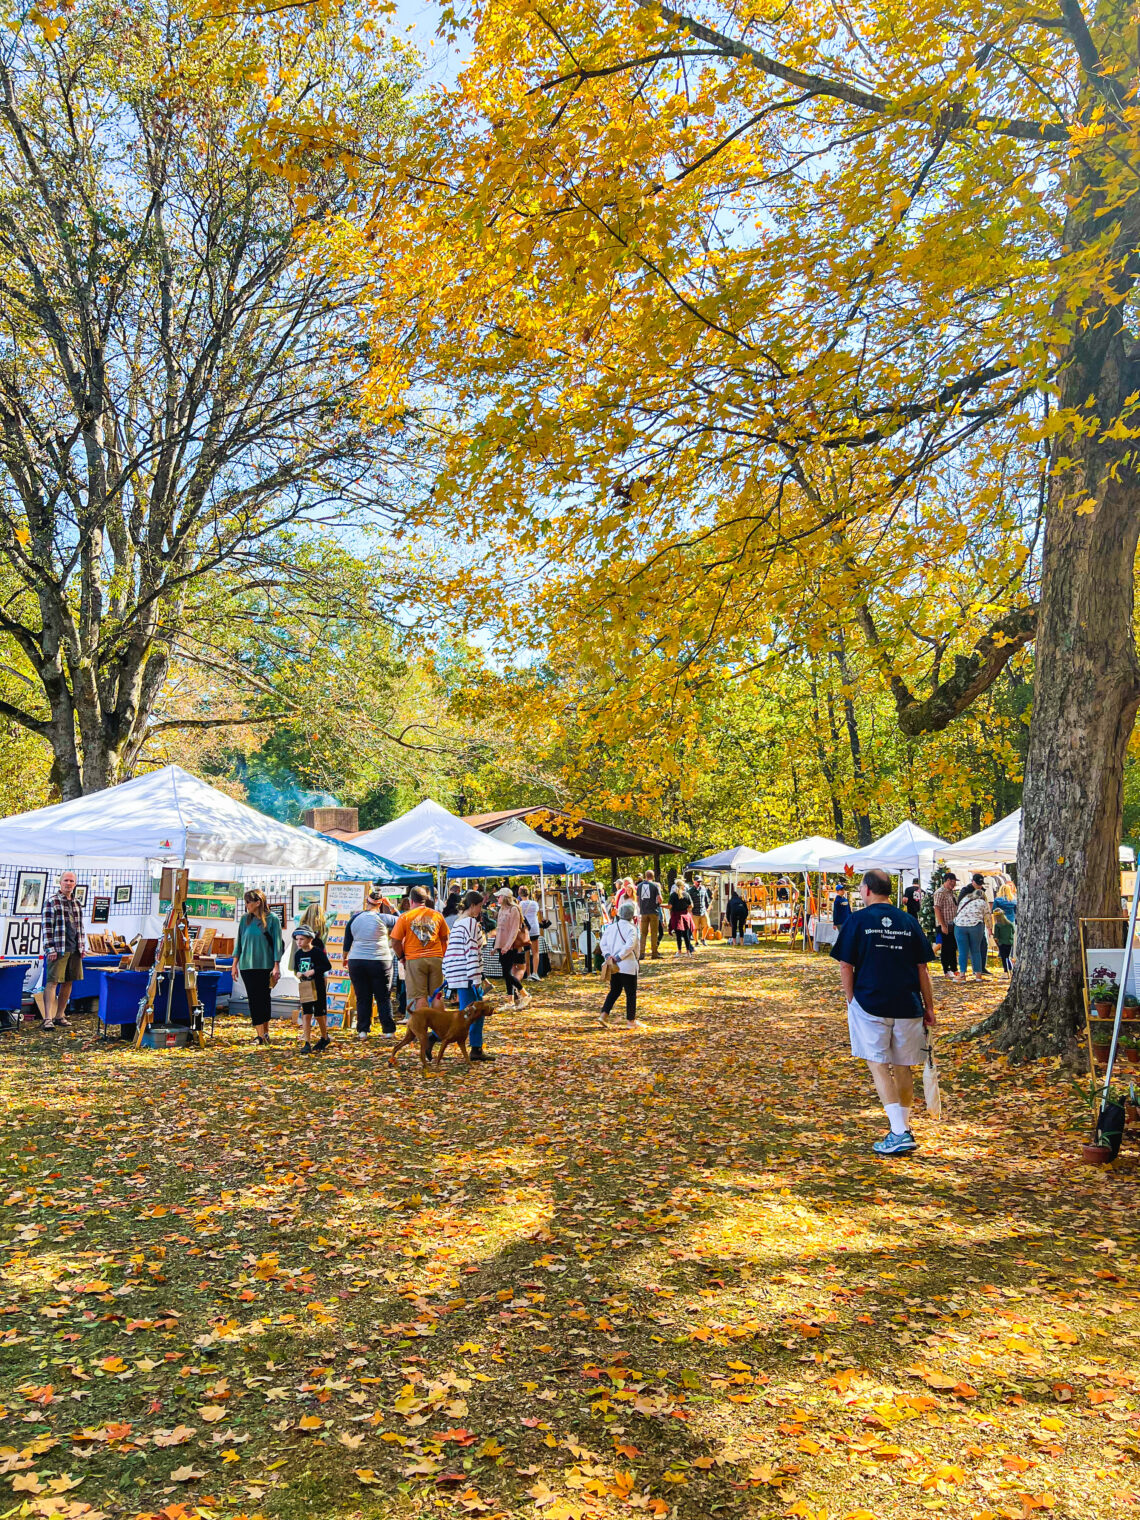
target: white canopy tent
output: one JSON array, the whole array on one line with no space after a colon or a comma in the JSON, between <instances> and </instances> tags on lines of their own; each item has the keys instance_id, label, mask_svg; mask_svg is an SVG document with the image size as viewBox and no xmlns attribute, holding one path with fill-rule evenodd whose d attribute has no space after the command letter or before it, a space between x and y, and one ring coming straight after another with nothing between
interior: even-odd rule
<instances>
[{"instance_id":1,"label":"white canopy tent","mask_svg":"<svg viewBox=\"0 0 1140 1520\"><path fill-rule=\"evenodd\" d=\"M487 836L501 840L525 851L533 861L539 863L546 874L555 875L584 874L594 870L593 859L578 856L541 836L521 819L511 818L489 831Z\"/></svg>"},{"instance_id":2,"label":"white canopy tent","mask_svg":"<svg viewBox=\"0 0 1140 1520\"><path fill-rule=\"evenodd\" d=\"M761 852L748 847L740 846L691 862L690 869L742 873L764 869L758 863L762 857Z\"/></svg>"},{"instance_id":3,"label":"white canopy tent","mask_svg":"<svg viewBox=\"0 0 1140 1520\"><path fill-rule=\"evenodd\" d=\"M1009 862L1016 861L1020 834L1021 808L1005 818L966 838L948 846L944 857L947 863L956 866L1002 866Z\"/></svg>"},{"instance_id":4,"label":"white canopy tent","mask_svg":"<svg viewBox=\"0 0 1140 1520\"><path fill-rule=\"evenodd\" d=\"M876 868L901 875L906 872L928 878L936 860L946 857L952 846L908 819L882 838L861 849L839 851L819 858L818 869L829 872L843 872L850 866L857 873Z\"/></svg>"},{"instance_id":5,"label":"white canopy tent","mask_svg":"<svg viewBox=\"0 0 1140 1520\"><path fill-rule=\"evenodd\" d=\"M357 847L378 853L402 865L420 865L448 871L455 875L539 875L541 867L532 856L511 843L483 833L429 798L401 817L355 837L350 841Z\"/></svg>"},{"instance_id":6,"label":"white canopy tent","mask_svg":"<svg viewBox=\"0 0 1140 1520\"><path fill-rule=\"evenodd\" d=\"M810 836L805 838L757 855L748 868L761 872L776 872L813 873L825 868L820 863L823 857L841 853L846 847L840 842L821 836Z\"/></svg>"},{"instance_id":7,"label":"white canopy tent","mask_svg":"<svg viewBox=\"0 0 1140 1520\"><path fill-rule=\"evenodd\" d=\"M170 765L96 793L0 820L0 862L46 866L99 866L114 862L166 860L254 866L292 872L307 871L330 878L336 873L337 855L335 843L273 819L215 789L177 765Z\"/></svg>"},{"instance_id":8,"label":"white canopy tent","mask_svg":"<svg viewBox=\"0 0 1140 1520\"><path fill-rule=\"evenodd\" d=\"M1017 809L1005 818L970 836L948 846L945 858L946 863L959 867L1000 867L1017 861L1022 811ZM1118 852L1120 865L1132 867L1135 863L1135 852L1131 846L1121 845Z\"/></svg>"}]
</instances>

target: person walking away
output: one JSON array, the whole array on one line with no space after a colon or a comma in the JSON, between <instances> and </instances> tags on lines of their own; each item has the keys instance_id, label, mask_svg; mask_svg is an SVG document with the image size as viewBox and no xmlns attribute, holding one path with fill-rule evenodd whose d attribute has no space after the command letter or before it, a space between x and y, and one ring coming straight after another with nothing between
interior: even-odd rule
<instances>
[{"instance_id":1,"label":"person walking away","mask_svg":"<svg viewBox=\"0 0 1140 1520\"><path fill-rule=\"evenodd\" d=\"M934 897L933 905L936 923L941 935L940 960L944 975L953 980L963 980L963 975L959 970L955 920L958 908L957 879L953 872L948 872Z\"/></svg>"},{"instance_id":2,"label":"person walking away","mask_svg":"<svg viewBox=\"0 0 1140 1520\"><path fill-rule=\"evenodd\" d=\"M302 1043L298 1054L308 1055L328 1049L330 1043L327 1032L326 973L331 970L331 965L323 944L318 945L312 930L302 923L293 933L292 969L298 980L301 1015ZM311 1040L313 1015L316 1016L320 1038L315 1048Z\"/></svg>"},{"instance_id":3,"label":"person walking away","mask_svg":"<svg viewBox=\"0 0 1140 1520\"><path fill-rule=\"evenodd\" d=\"M661 959L659 951L661 894L652 870L647 870L638 887L638 906L641 920L639 958L644 960L647 940L651 941L651 959Z\"/></svg>"},{"instance_id":4,"label":"person walking away","mask_svg":"<svg viewBox=\"0 0 1140 1520\"><path fill-rule=\"evenodd\" d=\"M406 995L409 1009L423 1000L430 1000L443 984L442 962L450 936L443 917L432 905L428 890L418 886L411 889L409 910L399 917L391 932L391 942L405 969Z\"/></svg>"},{"instance_id":5,"label":"person walking away","mask_svg":"<svg viewBox=\"0 0 1140 1520\"><path fill-rule=\"evenodd\" d=\"M619 909L617 918L607 926L603 933L599 947L606 961L611 967L610 986L600 1012L599 1021L604 1023L620 995L624 992L627 1028L640 1027L636 1017L640 938L635 922L636 909L632 901L624 901Z\"/></svg>"},{"instance_id":6,"label":"person walking away","mask_svg":"<svg viewBox=\"0 0 1140 1520\"><path fill-rule=\"evenodd\" d=\"M250 1020L258 1046L269 1046L269 1025L272 1015L272 990L280 979L280 964L284 948L281 924L276 915L270 912L264 892L252 887L244 895L244 913L238 927L232 970L244 985Z\"/></svg>"},{"instance_id":7,"label":"person walking away","mask_svg":"<svg viewBox=\"0 0 1140 1520\"><path fill-rule=\"evenodd\" d=\"M690 893L693 909L694 934L702 945L706 943L711 932L711 928L708 915L712 899L711 892L700 876L695 875Z\"/></svg>"},{"instance_id":8,"label":"person walking away","mask_svg":"<svg viewBox=\"0 0 1140 1520\"><path fill-rule=\"evenodd\" d=\"M911 1126L914 1066L923 1063L924 1031L936 1024L929 968L934 952L916 919L891 903L891 878L885 871L874 869L864 874L860 892L865 908L848 918L831 952L839 962L843 992L847 1002L852 1056L866 1061L889 1123L889 1131L872 1148L882 1156L909 1154L918 1148Z\"/></svg>"},{"instance_id":9,"label":"person walking away","mask_svg":"<svg viewBox=\"0 0 1140 1520\"><path fill-rule=\"evenodd\" d=\"M690 959L694 957L693 938L694 923L692 909L693 905L683 877L677 876L669 897L670 919L669 926L676 939L678 957L684 946Z\"/></svg>"},{"instance_id":10,"label":"person walking away","mask_svg":"<svg viewBox=\"0 0 1140 1520\"><path fill-rule=\"evenodd\" d=\"M922 897L922 891L919 877L915 877L903 893L903 905L906 911L918 919Z\"/></svg>"},{"instance_id":11,"label":"person walking away","mask_svg":"<svg viewBox=\"0 0 1140 1520\"><path fill-rule=\"evenodd\" d=\"M538 905L527 886L520 886L518 893L518 906L524 920L528 936L527 959L524 965L525 980L537 982L541 980L538 974L540 929Z\"/></svg>"},{"instance_id":12,"label":"person walking away","mask_svg":"<svg viewBox=\"0 0 1140 1520\"><path fill-rule=\"evenodd\" d=\"M832 904L832 921L836 931L840 930L851 916L851 907L845 884L840 884L836 889Z\"/></svg>"},{"instance_id":13,"label":"person walking away","mask_svg":"<svg viewBox=\"0 0 1140 1520\"><path fill-rule=\"evenodd\" d=\"M57 892L44 904L42 920L42 937L44 956L43 1019L41 1029L50 1030L56 1027L70 1028L70 1021L66 1015L73 984L84 979L83 957L85 946L81 905L75 895L77 877L73 871L65 870L60 876Z\"/></svg>"},{"instance_id":14,"label":"person walking away","mask_svg":"<svg viewBox=\"0 0 1140 1520\"><path fill-rule=\"evenodd\" d=\"M364 908L350 919L345 931L345 960L355 996L357 1039L367 1039L371 1032L374 1006L379 1019L383 1038L391 1038L397 1031L391 1008L392 975L395 957L391 937L398 919L391 902L376 889L367 894Z\"/></svg>"},{"instance_id":15,"label":"person walking away","mask_svg":"<svg viewBox=\"0 0 1140 1520\"><path fill-rule=\"evenodd\" d=\"M484 898L482 893L471 889L462 899L459 913L453 923L443 959L443 974L448 987L456 992L460 1012L479 999L483 992L483 952L485 936L481 921ZM484 1015L472 1022L468 1031L468 1046L471 1060L475 1062L491 1062L497 1058L484 1049ZM429 1041L429 1050L436 1040L433 1033Z\"/></svg>"},{"instance_id":16,"label":"person walking away","mask_svg":"<svg viewBox=\"0 0 1140 1520\"><path fill-rule=\"evenodd\" d=\"M506 992L513 1007L520 1010L528 1006L532 1000L524 991L521 979L516 972L516 967L525 964L529 943L529 935L525 921L510 889L504 888L497 893L499 908L495 927L494 946L499 956Z\"/></svg>"},{"instance_id":17,"label":"person walking away","mask_svg":"<svg viewBox=\"0 0 1140 1520\"><path fill-rule=\"evenodd\" d=\"M1016 926L1017 904L1017 889L1011 878L1003 877L999 888L994 897L993 906L995 910L1000 909L1011 924Z\"/></svg>"},{"instance_id":18,"label":"person walking away","mask_svg":"<svg viewBox=\"0 0 1140 1520\"><path fill-rule=\"evenodd\" d=\"M995 907L992 914L993 934L1003 970L1007 975L1011 973L1011 967L1015 928L1002 909Z\"/></svg>"},{"instance_id":19,"label":"person walking away","mask_svg":"<svg viewBox=\"0 0 1140 1520\"><path fill-rule=\"evenodd\" d=\"M954 921L954 927L960 972L964 975L968 958L975 977L990 976L986 966L986 928L992 928L992 917L983 891L972 880L968 892L960 898Z\"/></svg>"},{"instance_id":20,"label":"person walking away","mask_svg":"<svg viewBox=\"0 0 1140 1520\"><path fill-rule=\"evenodd\" d=\"M735 884L731 890L726 909L733 945L743 945L745 928L748 917L748 905Z\"/></svg>"}]
</instances>

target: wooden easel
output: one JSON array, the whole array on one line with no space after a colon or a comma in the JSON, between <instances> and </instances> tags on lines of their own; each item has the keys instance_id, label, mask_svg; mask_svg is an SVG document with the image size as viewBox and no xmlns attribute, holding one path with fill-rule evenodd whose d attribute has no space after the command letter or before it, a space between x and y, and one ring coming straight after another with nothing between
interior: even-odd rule
<instances>
[{"instance_id":1,"label":"wooden easel","mask_svg":"<svg viewBox=\"0 0 1140 1520\"><path fill-rule=\"evenodd\" d=\"M184 909L189 881L189 871L183 867L176 872L170 909L167 915L143 1005L137 1023L134 1048L141 1048L146 1031L154 1023L154 1006L162 972L168 973L171 979L168 997L168 1009L172 1001L174 980L178 968L183 970L191 1034L198 1047L204 1049L204 1039L197 1012L199 1006L196 986L197 974L194 964L189 923Z\"/></svg>"}]
</instances>

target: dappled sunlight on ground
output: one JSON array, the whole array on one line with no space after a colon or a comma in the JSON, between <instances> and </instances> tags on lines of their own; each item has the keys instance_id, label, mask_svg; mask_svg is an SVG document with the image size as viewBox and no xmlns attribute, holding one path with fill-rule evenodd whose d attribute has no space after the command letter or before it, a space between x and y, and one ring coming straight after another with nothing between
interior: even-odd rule
<instances>
[{"instance_id":1,"label":"dappled sunlight on ground","mask_svg":"<svg viewBox=\"0 0 1140 1520\"><path fill-rule=\"evenodd\" d=\"M205 1052L138 1052L93 1040L89 1019L62 1040L25 1032L3 1046L0 1229L0 1492L22 1516L133 1517L525 1515L536 1520L601 1520L628 1515L912 1519L918 1515L1110 1517L1140 1505L1140 1354L1133 1151L1107 1175L1076 1164L1083 1122L1066 1075L1046 1061L1022 1071L974 1046L944 1048L945 1121L916 1113L919 1153L883 1162L869 1148L885 1127L865 1071L847 1056L845 1019L832 964L775 950L715 948L688 964L669 955L645 968L637 1030L596 1024L602 989L584 977L543 985L530 1014L497 1016L488 1029L497 1064L471 1069L450 1058L440 1079L386 1066L390 1043L339 1039L329 1057L302 1061L279 1025L266 1052L234 1021ZM945 1028L963 1028L1002 990L936 985Z\"/></svg>"}]
</instances>

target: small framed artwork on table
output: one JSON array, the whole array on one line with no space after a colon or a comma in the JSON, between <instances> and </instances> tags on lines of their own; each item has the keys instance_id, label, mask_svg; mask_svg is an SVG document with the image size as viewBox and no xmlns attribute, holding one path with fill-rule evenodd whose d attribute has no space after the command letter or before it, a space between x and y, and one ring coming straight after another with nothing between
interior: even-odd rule
<instances>
[{"instance_id":1,"label":"small framed artwork on table","mask_svg":"<svg viewBox=\"0 0 1140 1520\"><path fill-rule=\"evenodd\" d=\"M125 884L123 885L117 885L114 889L114 901L116 905L128 904L132 901L133 889L132 884Z\"/></svg>"},{"instance_id":2,"label":"small framed artwork on table","mask_svg":"<svg viewBox=\"0 0 1140 1520\"><path fill-rule=\"evenodd\" d=\"M47 891L48 875L47 870L18 870L12 912L13 917L38 917L42 912Z\"/></svg>"}]
</instances>

